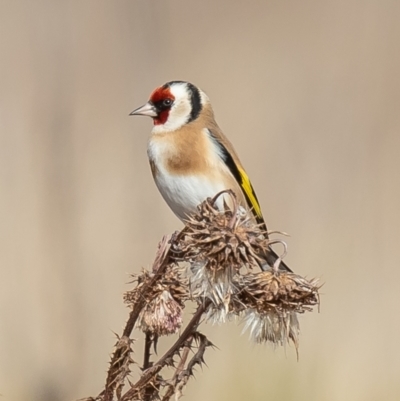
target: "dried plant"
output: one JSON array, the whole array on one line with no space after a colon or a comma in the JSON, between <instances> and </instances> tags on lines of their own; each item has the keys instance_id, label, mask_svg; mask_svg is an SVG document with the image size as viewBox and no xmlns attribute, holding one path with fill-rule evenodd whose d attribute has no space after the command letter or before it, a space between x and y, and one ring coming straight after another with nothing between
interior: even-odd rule
<instances>
[{"instance_id":1,"label":"dried plant","mask_svg":"<svg viewBox=\"0 0 400 401\"><path fill-rule=\"evenodd\" d=\"M318 280L308 280L294 273L279 270L279 262L269 271L257 271L262 256L270 245L279 241L270 240L266 232L253 223L248 213L238 205L234 194L230 191L223 191L213 199L208 199L199 205L197 213L191 215L182 231L161 240L151 271L144 270L141 274L134 276L135 287L123 296L131 311L122 336L118 338L111 360L104 389L97 397L84 399L90 401L168 400L181 398L184 388L194 373L195 366L204 364L204 355L207 348L213 345L198 329L202 321L210 319L222 323L227 317L242 320L256 343L269 342L276 346L292 342L298 351L299 324L297 314L312 310L314 306L319 305ZM131 335L134 328L143 332L145 337L143 363L140 371L133 373L133 342ZM156 350L159 338L166 335L176 335L177 339L171 348L157 360L151 360L152 349ZM184 329L180 333L183 323L183 312L188 301L194 302L198 307ZM224 194L232 198L233 207L220 212L215 204L217 199Z\"/></svg>"},{"instance_id":2,"label":"dried plant","mask_svg":"<svg viewBox=\"0 0 400 401\"><path fill-rule=\"evenodd\" d=\"M180 329L182 322L183 309L185 305L185 301L189 300L188 283L188 279L184 277L179 266L172 265L167 268L162 276L144 295L141 288L155 275L145 271L134 279L138 284L133 290L126 292L124 296L125 302L133 307L136 304L138 297L146 296L146 302L144 307L141 311L138 320L137 327L146 333L152 333L156 335L163 335L174 334Z\"/></svg>"}]
</instances>

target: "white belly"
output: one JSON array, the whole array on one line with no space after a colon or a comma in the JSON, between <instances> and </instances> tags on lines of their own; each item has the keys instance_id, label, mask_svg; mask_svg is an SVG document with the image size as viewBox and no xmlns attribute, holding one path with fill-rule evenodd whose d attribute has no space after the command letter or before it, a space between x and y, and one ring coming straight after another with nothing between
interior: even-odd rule
<instances>
[{"instance_id":1,"label":"white belly","mask_svg":"<svg viewBox=\"0 0 400 401\"><path fill-rule=\"evenodd\" d=\"M157 187L165 200L175 214L182 220L187 219L188 215L196 211L197 206L209 197L213 197L219 192L227 188L225 187L223 182L210 181L204 176L197 176L187 175L181 176L164 174L160 170L155 179ZM217 206L221 208L223 204L222 195L217 202ZM230 199L225 198L228 204L230 203Z\"/></svg>"}]
</instances>

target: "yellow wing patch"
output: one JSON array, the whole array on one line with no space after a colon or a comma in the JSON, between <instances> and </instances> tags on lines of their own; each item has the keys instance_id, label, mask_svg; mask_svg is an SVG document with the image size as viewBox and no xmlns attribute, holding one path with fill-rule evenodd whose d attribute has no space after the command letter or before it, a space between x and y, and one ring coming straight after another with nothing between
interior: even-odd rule
<instances>
[{"instance_id":1,"label":"yellow wing patch","mask_svg":"<svg viewBox=\"0 0 400 401\"><path fill-rule=\"evenodd\" d=\"M219 149L221 158L224 162L240 186L242 190L249 208L251 209L256 219L257 223L261 224L266 228L259 203L249 178L244 170L237 164L232 156L222 142L215 136L211 130L208 130L211 139L212 139Z\"/></svg>"},{"instance_id":2,"label":"yellow wing patch","mask_svg":"<svg viewBox=\"0 0 400 401\"><path fill-rule=\"evenodd\" d=\"M263 219L261 208L249 178L246 173L242 168L238 167L238 170L240 174L241 178L241 182L240 184L248 200L250 201L251 205L250 205L258 218Z\"/></svg>"}]
</instances>

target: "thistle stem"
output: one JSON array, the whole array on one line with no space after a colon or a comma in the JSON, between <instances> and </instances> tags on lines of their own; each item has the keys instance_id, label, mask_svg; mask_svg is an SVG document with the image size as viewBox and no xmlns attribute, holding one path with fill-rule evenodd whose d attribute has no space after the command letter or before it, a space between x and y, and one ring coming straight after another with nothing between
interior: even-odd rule
<instances>
[{"instance_id":1,"label":"thistle stem","mask_svg":"<svg viewBox=\"0 0 400 401\"><path fill-rule=\"evenodd\" d=\"M144 371L140 379L125 393L121 399L121 401L127 401L133 399L134 395L136 394L148 384L152 378L156 376L159 371L168 363L184 344L189 337L195 332L200 322L202 316L206 309L210 305L211 301L207 300L199 306L192 318L178 339L168 351L151 367Z\"/></svg>"}]
</instances>

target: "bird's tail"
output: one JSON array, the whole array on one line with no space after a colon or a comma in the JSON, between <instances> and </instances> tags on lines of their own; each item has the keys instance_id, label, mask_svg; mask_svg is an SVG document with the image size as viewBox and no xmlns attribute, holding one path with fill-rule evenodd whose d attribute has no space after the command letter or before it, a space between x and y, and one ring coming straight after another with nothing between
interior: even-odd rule
<instances>
[{"instance_id":1,"label":"bird's tail","mask_svg":"<svg viewBox=\"0 0 400 401\"><path fill-rule=\"evenodd\" d=\"M266 263L260 264L261 269L264 271L269 270L272 268L279 257L272 248L269 248L265 255L262 256L265 257ZM281 260L279 266L279 270L291 272L293 271L287 266L283 260Z\"/></svg>"}]
</instances>

